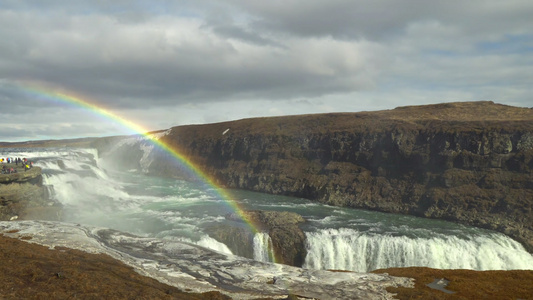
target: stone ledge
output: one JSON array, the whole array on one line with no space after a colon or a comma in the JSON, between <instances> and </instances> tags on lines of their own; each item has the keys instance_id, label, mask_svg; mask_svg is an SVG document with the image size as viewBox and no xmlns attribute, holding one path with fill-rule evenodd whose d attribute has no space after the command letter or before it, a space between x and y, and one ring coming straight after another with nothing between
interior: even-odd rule
<instances>
[{"instance_id":1,"label":"stone ledge","mask_svg":"<svg viewBox=\"0 0 533 300\"><path fill-rule=\"evenodd\" d=\"M9 168L13 167L18 173L6 174L0 174L0 184L7 184L15 182L25 182L32 181L35 179L41 179L42 171L40 167L34 167L26 171L25 171L23 167L16 166L15 164L2 164ZM39 185L43 181L39 180Z\"/></svg>"}]
</instances>

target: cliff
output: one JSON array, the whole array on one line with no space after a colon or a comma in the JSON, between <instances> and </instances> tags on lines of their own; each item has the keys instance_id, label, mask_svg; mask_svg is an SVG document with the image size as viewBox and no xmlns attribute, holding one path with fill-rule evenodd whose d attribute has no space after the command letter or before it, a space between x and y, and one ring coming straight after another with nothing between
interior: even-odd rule
<instances>
[{"instance_id":1,"label":"cliff","mask_svg":"<svg viewBox=\"0 0 533 300\"><path fill-rule=\"evenodd\" d=\"M60 208L58 203L50 201L46 190L42 183L42 170L38 167L34 167L25 172L22 167L18 168L15 164L2 164L10 167L17 168L17 173L9 174L0 174L0 221L20 219L45 219L58 220L60 217Z\"/></svg>"},{"instance_id":2,"label":"cliff","mask_svg":"<svg viewBox=\"0 0 533 300\"><path fill-rule=\"evenodd\" d=\"M96 140L99 138L79 138L77 139L50 140L23 141L25 142L4 142L0 141L0 148L35 148L40 147L44 148L55 147L87 147Z\"/></svg>"},{"instance_id":3,"label":"cliff","mask_svg":"<svg viewBox=\"0 0 533 300\"><path fill-rule=\"evenodd\" d=\"M334 205L443 219L500 231L520 241L529 251L533 253L533 109L512 107L488 102L464 102L422 106L401 107L391 110L372 112L323 114L250 119L213 124L174 127L162 139L216 180L218 184L232 188L302 197ZM151 163L147 172L153 175L184 177L183 173L163 156ZM143 153L125 155L120 151L116 151L116 160L139 162ZM109 139L98 141L102 152ZM131 154L131 146L125 146Z\"/></svg>"}]
</instances>

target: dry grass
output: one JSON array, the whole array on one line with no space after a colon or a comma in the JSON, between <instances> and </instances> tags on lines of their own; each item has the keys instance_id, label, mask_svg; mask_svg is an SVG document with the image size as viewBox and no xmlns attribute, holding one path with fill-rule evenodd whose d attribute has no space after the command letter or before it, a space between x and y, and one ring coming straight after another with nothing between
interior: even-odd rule
<instances>
[{"instance_id":1,"label":"dry grass","mask_svg":"<svg viewBox=\"0 0 533 300\"><path fill-rule=\"evenodd\" d=\"M271 135L290 135L297 136L309 133L330 133L342 131L365 133L395 130L415 130L426 129L438 131L461 131L489 129L502 130L533 129L533 109L508 106L486 101L477 102L460 102L429 105L400 107L395 109L371 112L318 114L256 118L211 124L183 126L175 127L173 131L174 136L168 140L175 140L179 137L183 141L193 140L197 138L220 138L226 129L231 129L225 134L241 136L266 134Z\"/></svg>"},{"instance_id":2,"label":"dry grass","mask_svg":"<svg viewBox=\"0 0 533 300\"><path fill-rule=\"evenodd\" d=\"M187 293L176 288L161 283L153 279L139 275L130 267L106 255L100 254L91 254L76 250L64 248L52 250L42 246L28 243L12 238L0 236L0 299L199 299L231 299L217 292L201 294Z\"/></svg>"},{"instance_id":3,"label":"dry grass","mask_svg":"<svg viewBox=\"0 0 533 300\"><path fill-rule=\"evenodd\" d=\"M416 267L410 268L394 268L374 271L373 273L387 273L394 276L415 278L415 288L387 288L388 291L397 294L396 299L533 299L533 270L491 271L455 270L444 270ZM427 287L426 285L441 277L450 281L446 289L455 292L454 294L449 294Z\"/></svg>"}]
</instances>

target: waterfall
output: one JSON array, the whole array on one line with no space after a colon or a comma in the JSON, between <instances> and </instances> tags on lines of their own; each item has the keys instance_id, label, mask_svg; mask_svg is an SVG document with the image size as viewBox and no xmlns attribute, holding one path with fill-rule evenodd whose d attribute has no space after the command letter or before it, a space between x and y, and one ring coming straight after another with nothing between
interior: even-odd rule
<instances>
[{"instance_id":1,"label":"waterfall","mask_svg":"<svg viewBox=\"0 0 533 300\"><path fill-rule=\"evenodd\" d=\"M258 261L269 262L274 261L272 242L267 232L261 232L251 235L249 231L242 231L241 225L225 218L229 210L224 200L212 196L203 185L170 178L146 176L139 169L135 172L118 171L113 169L113 158L122 163L120 154L109 160L100 158L95 149L24 149L19 151L5 151L3 156L28 157L43 169L43 185L48 188L52 198L63 205L63 221L109 228L141 236L155 236L162 239L183 240L222 252L253 258ZM370 212L311 204L296 199L246 193L238 198L252 209L267 209L280 210L289 207L309 217L311 226L307 226L307 254L303 267L310 269L333 269L365 272L379 268L421 266L444 269L499 270L520 269L533 269L533 256L525 251L519 243L502 234L480 229L463 227L456 224L404 216L398 217ZM125 154L125 160L133 158L150 160L150 155L142 156L138 150L131 157ZM223 231L221 235L212 235L215 227ZM145 155L151 149L146 148Z\"/></svg>"},{"instance_id":2,"label":"waterfall","mask_svg":"<svg viewBox=\"0 0 533 300\"><path fill-rule=\"evenodd\" d=\"M206 235L207 236L202 237L198 242L188 241L190 242L206 248L214 250L223 253L231 255L233 255L232 251L224 244L219 242L212 238Z\"/></svg>"},{"instance_id":3,"label":"waterfall","mask_svg":"<svg viewBox=\"0 0 533 300\"><path fill-rule=\"evenodd\" d=\"M254 235L253 242L253 246L254 260L265 262L273 262L272 256L273 252L272 243L270 236L265 232L259 232Z\"/></svg>"},{"instance_id":4,"label":"waterfall","mask_svg":"<svg viewBox=\"0 0 533 300\"><path fill-rule=\"evenodd\" d=\"M303 267L313 269L327 269L348 270L360 272L366 272L377 269L395 267L423 266L442 269L506 270L513 269L533 269L533 256L525 251L519 243L507 237L500 234L474 236L468 239L461 238L454 236L439 235L432 238L412 238L404 236L395 236L383 234L371 234L359 232L353 229L340 228L342 229L325 229L315 232L307 233L307 249L308 253Z\"/></svg>"}]
</instances>

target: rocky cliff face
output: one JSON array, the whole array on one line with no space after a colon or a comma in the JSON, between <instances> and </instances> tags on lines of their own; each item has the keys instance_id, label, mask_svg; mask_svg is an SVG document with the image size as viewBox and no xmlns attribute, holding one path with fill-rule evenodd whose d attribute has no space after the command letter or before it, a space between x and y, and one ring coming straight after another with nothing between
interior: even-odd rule
<instances>
[{"instance_id":1,"label":"rocky cliff face","mask_svg":"<svg viewBox=\"0 0 533 300\"><path fill-rule=\"evenodd\" d=\"M269 234L271 238L274 258L275 262L296 266L302 266L307 255L305 245L306 238L304 232L299 228L298 224L305 222L304 218L300 215L290 212L264 211L247 211L243 213L246 220L251 220L260 228ZM240 219L240 216L235 219Z\"/></svg>"},{"instance_id":2,"label":"rocky cliff face","mask_svg":"<svg viewBox=\"0 0 533 300\"><path fill-rule=\"evenodd\" d=\"M375 210L449 220L501 231L522 242L529 251L533 251L533 109L511 107L487 102L469 102L398 108L388 111L297 116L252 119L205 125L175 127L162 139L181 153L224 186L270 193L302 197L333 205ZM166 158L151 162L148 173L166 176L181 176L178 168L169 168Z\"/></svg>"},{"instance_id":3,"label":"rocky cliff face","mask_svg":"<svg viewBox=\"0 0 533 300\"><path fill-rule=\"evenodd\" d=\"M256 210L254 211L243 211L241 216L231 214L225 217L232 221L242 222L242 217L252 223L259 230L268 233L271 239L273 260L278 263L301 267L307 254L305 245L306 239L305 233L299 228L299 224L305 222L304 218L300 215L292 212L280 211L266 211ZM207 229L210 235L227 245L234 254L249 258L254 258L253 251L253 241L255 233L250 230L248 226L234 226L230 225L222 226L218 224L212 228Z\"/></svg>"},{"instance_id":4,"label":"rocky cliff face","mask_svg":"<svg viewBox=\"0 0 533 300\"><path fill-rule=\"evenodd\" d=\"M57 203L51 202L45 189L42 184L42 179L41 168L35 167L25 172L21 167L18 173L10 174L0 174L0 220L30 219L34 218L39 219L59 219L59 208Z\"/></svg>"}]
</instances>

